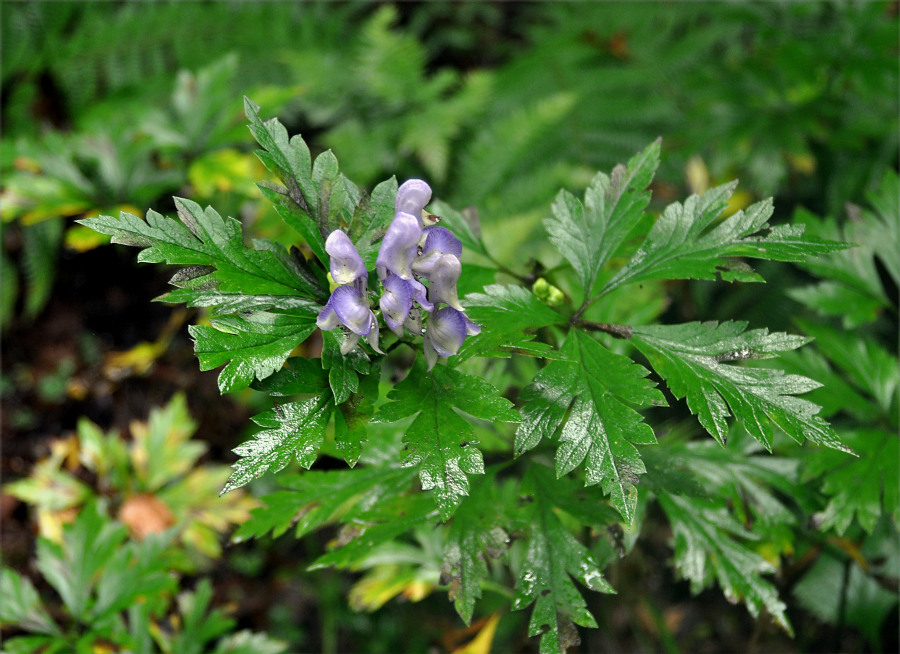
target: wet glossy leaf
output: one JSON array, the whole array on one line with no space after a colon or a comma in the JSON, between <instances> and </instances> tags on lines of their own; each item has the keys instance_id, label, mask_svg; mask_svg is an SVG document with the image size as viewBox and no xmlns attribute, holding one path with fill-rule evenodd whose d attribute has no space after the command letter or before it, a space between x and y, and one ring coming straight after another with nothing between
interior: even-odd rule
<instances>
[{"instance_id":1,"label":"wet glossy leaf","mask_svg":"<svg viewBox=\"0 0 900 654\"><path fill-rule=\"evenodd\" d=\"M200 370L210 370L227 363L217 379L221 393L234 392L248 387L254 379L262 380L281 368L294 349L314 331L316 314L305 308L291 313L250 312L239 315L218 317L212 320L212 326L189 326L189 331L195 342L195 351L200 362Z\"/></svg>"},{"instance_id":2,"label":"wet glossy leaf","mask_svg":"<svg viewBox=\"0 0 900 654\"><path fill-rule=\"evenodd\" d=\"M515 451L519 455L537 446L541 440L551 439L561 427L556 458L557 476L563 476L584 463L585 485L601 484L603 491L610 494L612 503L629 522L632 518L637 500L636 485L645 469L635 445L656 443L653 430L633 407L665 406L664 396L645 378L649 371L624 356L613 353L586 334L573 329L561 349L567 360L550 362L523 392L522 422L516 434Z\"/></svg>"},{"instance_id":3,"label":"wet glossy leaf","mask_svg":"<svg viewBox=\"0 0 900 654\"><path fill-rule=\"evenodd\" d=\"M842 438L857 454L859 458L849 457L837 451L824 450L811 453L804 469L804 478L808 480L822 476L822 488L828 496L828 503L819 516L823 529L834 527L839 534L844 534L853 522L854 517L867 532L872 532L883 515L891 516L894 521L900 520L900 479L897 462L900 455L897 434L884 430L870 429L850 429L842 431Z\"/></svg>"},{"instance_id":4,"label":"wet glossy leaf","mask_svg":"<svg viewBox=\"0 0 900 654\"><path fill-rule=\"evenodd\" d=\"M556 483L552 471L534 463L526 474L521 490L529 499L523 510L523 518L528 527L527 547L520 569L516 571L516 592L512 606L513 610L520 610L530 605L534 605L529 626L529 636L541 635L540 648L541 653L561 653L580 641L574 624L586 627L598 626L571 578L577 579L581 584L594 591L608 593L615 592L603 577L595 558L566 528L560 520L547 488Z\"/></svg>"},{"instance_id":5,"label":"wet glossy leaf","mask_svg":"<svg viewBox=\"0 0 900 654\"><path fill-rule=\"evenodd\" d=\"M573 266L582 285L585 299L589 297L598 276L614 253L640 221L650 199L649 185L659 164L661 141L657 140L631 159L626 166L620 165L613 169L612 174L598 173L585 193L584 203L564 189L558 194L552 208L553 216L544 222L551 241Z\"/></svg>"},{"instance_id":6,"label":"wet glossy leaf","mask_svg":"<svg viewBox=\"0 0 900 654\"><path fill-rule=\"evenodd\" d=\"M520 286L492 284L484 288L484 293L469 293L464 300L467 316L482 327L481 333L475 338L467 338L460 350L459 361L474 356L509 356L512 352L551 358L555 355L554 349L545 343L535 342L533 332L542 327L563 322L564 318L541 302L528 290Z\"/></svg>"},{"instance_id":7,"label":"wet glossy leaf","mask_svg":"<svg viewBox=\"0 0 900 654\"><path fill-rule=\"evenodd\" d=\"M460 616L466 624L470 624L476 602L481 596L481 581L488 578L487 556L498 558L509 546L510 539L503 527L506 517L498 506L494 490L496 479L495 474L490 474L473 484L472 492L456 510L449 528L445 544L441 572L441 581L450 585L449 596Z\"/></svg>"},{"instance_id":8,"label":"wet glossy leaf","mask_svg":"<svg viewBox=\"0 0 900 654\"><path fill-rule=\"evenodd\" d=\"M741 541L753 541L759 538L733 519L723 507L718 507L703 500L660 492L657 497L673 529L676 568L682 577L690 581L692 592L697 593L716 580L731 602L743 601L752 615L757 618L764 607L778 624L792 635L792 630L785 613L786 607L779 597L776 589L761 576L775 571L773 566Z\"/></svg>"},{"instance_id":9,"label":"wet glossy leaf","mask_svg":"<svg viewBox=\"0 0 900 654\"><path fill-rule=\"evenodd\" d=\"M84 219L79 222L99 232L111 235L113 242L143 248L137 259L142 262L178 264L190 267L174 279L184 287L178 295L178 301L194 301L193 297L211 289L224 293L239 293L246 295L283 296L316 299L319 291L282 246L265 240L253 241L253 248L245 246L240 222L232 218L223 218L211 207L204 209L191 200L175 198L181 223L149 209L145 220L123 211L118 219L108 216Z\"/></svg>"},{"instance_id":10,"label":"wet glossy leaf","mask_svg":"<svg viewBox=\"0 0 900 654\"><path fill-rule=\"evenodd\" d=\"M519 418L509 401L498 396L496 389L483 379L462 373L445 366L438 366L426 373L424 362L419 358L405 379L396 385L387 398L392 401L382 406L375 418L376 422L393 422L412 417L413 421L405 430L403 441L405 445L401 460L404 467L417 468L424 491L434 489L434 495L443 520L447 520L468 492L469 484L467 474L482 474L484 470L482 454L476 446L471 425L462 417L460 411L484 420L517 422Z\"/></svg>"},{"instance_id":11,"label":"wet glossy leaf","mask_svg":"<svg viewBox=\"0 0 900 654\"><path fill-rule=\"evenodd\" d=\"M271 532L276 538L293 526L297 539L325 525L343 521L354 522L373 506L410 490L415 471L409 469L385 467L363 467L352 470L310 471L299 474L279 476L278 481L285 488L262 497L263 506L252 511L250 519L240 527L235 537L240 540L252 537L259 537Z\"/></svg>"},{"instance_id":12,"label":"wet glossy leaf","mask_svg":"<svg viewBox=\"0 0 900 654\"><path fill-rule=\"evenodd\" d=\"M331 395L321 394L305 400L277 405L273 408L254 417L253 421L263 428L251 439L233 450L241 457L234 465L231 476L222 491L223 494L240 487L267 472L278 472L294 459L303 467L308 469L317 458L333 406Z\"/></svg>"},{"instance_id":13,"label":"wet glossy leaf","mask_svg":"<svg viewBox=\"0 0 900 654\"><path fill-rule=\"evenodd\" d=\"M728 281L763 281L742 259L747 258L783 261L799 261L846 248L847 244L804 236L804 227L800 225L769 226L767 222L774 210L771 199L759 202L717 223L717 219L725 208L736 187L735 182L708 190L703 196L692 195L684 202L670 204L654 225L644 242L627 264L603 287L602 292L607 292L620 285L650 279L716 279L717 275ZM766 235L756 235L762 230L767 230Z\"/></svg>"},{"instance_id":14,"label":"wet glossy leaf","mask_svg":"<svg viewBox=\"0 0 900 654\"><path fill-rule=\"evenodd\" d=\"M820 387L819 383L803 376L786 374L778 370L732 365L744 360L771 358L779 352L793 350L809 341L805 337L759 329L745 332L746 322L707 323L634 327L632 342L643 353L677 398L686 398L689 407L705 429L722 443L726 441L728 430L727 418L733 415L758 441L771 451L774 425L799 442L807 439L817 444L848 451L829 424L818 415L819 406L796 396Z\"/></svg>"}]
</instances>

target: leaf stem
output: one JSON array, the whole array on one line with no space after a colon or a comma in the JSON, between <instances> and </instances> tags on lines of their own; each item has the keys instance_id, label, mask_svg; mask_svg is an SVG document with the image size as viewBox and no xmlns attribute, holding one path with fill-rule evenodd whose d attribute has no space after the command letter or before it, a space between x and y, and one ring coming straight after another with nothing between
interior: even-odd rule
<instances>
[{"instance_id":1,"label":"leaf stem","mask_svg":"<svg viewBox=\"0 0 900 654\"><path fill-rule=\"evenodd\" d=\"M570 322L574 326L590 331L600 331L611 335L616 338L625 339L630 339L633 334L633 328L629 325L625 325L606 323L602 323L578 319L576 314Z\"/></svg>"}]
</instances>

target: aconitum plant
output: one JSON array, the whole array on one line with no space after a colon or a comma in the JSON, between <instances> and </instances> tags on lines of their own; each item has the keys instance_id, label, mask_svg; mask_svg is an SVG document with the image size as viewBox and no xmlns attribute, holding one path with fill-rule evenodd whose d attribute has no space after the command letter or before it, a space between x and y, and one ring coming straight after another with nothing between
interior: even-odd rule
<instances>
[{"instance_id":1,"label":"aconitum plant","mask_svg":"<svg viewBox=\"0 0 900 654\"><path fill-rule=\"evenodd\" d=\"M478 334L481 328L467 318L458 298L457 285L462 269L461 261L462 245L449 229L437 226L423 227L423 210L432 194L427 182L412 178L398 188L395 204L396 215L388 227L380 247L376 264L382 289L379 305L386 324L401 339L405 328L414 334L424 335L424 354L430 371L439 357L450 357L457 353L466 336ZM345 356L355 348L363 334L376 352L384 354L378 347L379 325L367 297L367 272L361 257L344 231L336 228L325 240L325 250L330 255L331 281L337 286L316 321L318 328L327 331L342 325L348 331L339 351ZM431 315L424 326L419 308ZM422 278L430 283L426 290ZM436 309L441 302L449 306Z\"/></svg>"},{"instance_id":2,"label":"aconitum plant","mask_svg":"<svg viewBox=\"0 0 900 654\"><path fill-rule=\"evenodd\" d=\"M259 189L297 235L297 248L257 239L245 244L241 223L186 199L176 199L179 221L149 210L145 220L126 213L81 221L117 242L142 248L139 261L182 265L163 301L207 309L209 324L189 327L202 370L222 367L217 380L223 394L252 387L271 396L271 408L252 418L260 429L240 447L224 493L271 472L282 489L262 498L263 506L238 530L238 539L293 531L296 538L332 525L340 534L312 565L372 570L371 584L388 558L395 567L388 596L414 584L419 594L445 588L463 621L470 624L483 593L506 597L513 611L531 609L527 633L540 637L541 652L561 652L579 640L578 628L598 625L582 590L615 593L603 570L635 548L651 503L671 528L674 568L697 591L717 583L728 597L790 631L785 605L770 577L810 509L795 464L801 442L853 455L804 394L820 385L811 379L757 363L804 345L810 339L733 321L658 324L670 280L763 282L751 260L798 262L843 249L845 244L806 236L800 225L769 225L774 206L768 199L722 217L736 184L727 184L669 205L658 216L648 211L661 142L655 141L625 164L595 176L581 198L561 190L543 220L549 246L536 251L550 263L496 262L476 222L433 197L426 181L386 179L367 194L342 174L330 150L313 159L302 137L290 137L277 119L261 120L258 106L246 100L249 128L261 147L257 156L282 183L260 182ZM322 356L308 359L294 352L317 328L322 334ZM345 469L315 465L324 456L345 460ZM781 452L778 466L766 464L774 447ZM385 556L400 547L416 556Z\"/></svg>"}]
</instances>

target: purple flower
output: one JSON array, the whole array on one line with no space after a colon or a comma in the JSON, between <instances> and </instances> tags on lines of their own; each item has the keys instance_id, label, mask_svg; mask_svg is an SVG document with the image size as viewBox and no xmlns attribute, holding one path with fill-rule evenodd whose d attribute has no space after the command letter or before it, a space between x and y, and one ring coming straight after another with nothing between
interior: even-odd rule
<instances>
[{"instance_id":1,"label":"purple flower","mask_svg":"<svg viewBox=\"0 0 900 654\"><path fill-rule=\"evenodd\" d=\"M349 284L359 278L367 275L364 263L353 244L345 232L339 229L330 234L325 243L325 250L330 256L330 270L333 281L339 285Z\"/></svg>"},{"instance_id":2,"label":"purple flower","mask_svg":"<svg viewBox=\"0 0 900 654\"><path fill-rule=\"evenodd\" d=\"M433 368L439 357L447 357L455 355L462 345L467 334L472 335L480 333L481 328L467 318L463 312L450 307L444 307L435 311L429 319L424 338L424 353L429 371Z\"/></svg>"},{"instance_id":3,"label":"purple flower","mask_svg":"<svg viewBox=\"0 0 900 654\"><path fill-rule=\"evenodd\" d=\"M412 305L412 299L409 286L406 281L393 274L388 274L383 283L384 291L379 302L383 317L389 328L396 333L399 337L403 337L403 324L408 318Z\"/></svg>"},{"instance_id":4,"label":"purple flower","mask_svg":"<svg viewBox=\"0 0 900 654\"><path fill-rule=\"evenodd\" d=\"M409 214L415 217L421 226L422 214L423 209L430 199L432 194L432 190L428 184L422 180L416 179L410 179L403 183L398 189L395 204L395 212L399 214L401 212Z\"/></svg>"},{"instance_id":5,"label":"purple flower","mask_svg":"<svg viewBox=\"0 0 900 654\"><path fill-rule=\"evenodd\" d=\"M337 287L320 313L316 322L317 326L324 331L332 330L342 324L349 332L341 347L341 353L346 354L356 346L361 336L366 336L367 340L376 351L380 352L378 343L379 337L379 330L377 321L374 314L371 310L366 295L366 278L360 278L352 284Z\"/></svg>"},{"instance_id":6,"label":"purple flower","mask_svg":"<svg viewBox=\"0 0 900 654\"><path fill-rule=\"evenodd\" d=\"M432 267L429 277L428 300L434 304L442 302L459 311L464 310L458 299L457 283L461 273L461 264L458 258L448 253L439 257Z\"/></svg>"},{"instance_id":7,"label":"purple flower","mask_svg":"<svg viewBox=\"0 0 900 654\"><path fill-rule=\"evenodd\" d=\"M409 320L413 300L427 311L433 311L433 305L426 298L426 288L415 279L405 280L389 272L383 283L384 290L379 303L386 323L399 337L403 337L403 327ZM408 327L412 332L417 333L421 332L421 317L418 322L414 319Z\"/></svg>"},{"instance_id":8,"label":"purple flower","mask_svg":"<svg viewBox=\"0 0 900 654\"><path fill-rule=\"evenodd\" d=\"M442 227L436 226L425 229L423 233L425 240L422 252L413 263L412 268L415 273L428 277L438 259L446 253L460 259L462 251L462 245L449 229Z\"/></svg>"},{"instance_id":9,"label":"purple flower","mask_svg":"<svg viewBox=\"0 0 900 654\"><path fill-rule=\"evenodd\" d=\"M422 234L422 229L418 219L414 215L403 212L398 212L388 228L381 245L376 262L376 266L380 280L384 281L389 272L405 280L413 279L411 267L414 259L417 254L418 244Z\"/></svg>"}]
</instances>

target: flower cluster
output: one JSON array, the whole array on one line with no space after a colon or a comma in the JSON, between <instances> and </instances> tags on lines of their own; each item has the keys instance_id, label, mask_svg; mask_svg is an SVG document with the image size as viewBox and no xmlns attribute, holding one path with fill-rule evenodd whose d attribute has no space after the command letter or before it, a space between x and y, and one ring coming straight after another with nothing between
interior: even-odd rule
<instances>
[{"instance_id":1,"label":"flower cluster","mask_svg":"<svg viewBox=\"0 0 900 654\"><path fill-rule=\"evenodd\" d=\"M365 336L374 349L379 352L379 329L377 320L370 308L368 297L368 275L361 257L345 232L336 229L327 238L325 248L330 257L330 278L337 285L317 319L317 326L325 331L344 325L349 331L341 347L341 354L347 354L356 346L361 336Z\"/></svg>"},{"instance_id":2,"label":"flower cluster","mask_svg":"<svg viewBox=\"0 0 900 654\"><path fill-rule=\"evenodd\" d=\"M376 262L376 270L383 289L379 305L387 326L401 338L406 330L424 336L424 353L430 370L439 358L457 354L466 336L480 333L480 327L468 319L458 299L457 284L461 271L461 243L449 229L429 223L423 216L423 210L431 197L431 189L423 180L412 179L400 186L396 197L395 216L385 234ZM337 287L316 322L321 329L328 330L343 324L350 332L341 349L344 354L354 348L363 334L378 352L378 325L367 299L367 273L361 258L344 232L336 229L326 240L326 250L330 257L331 276ZM429 315L423 326L423 311Z\"/></svg>"}]
</instances>

